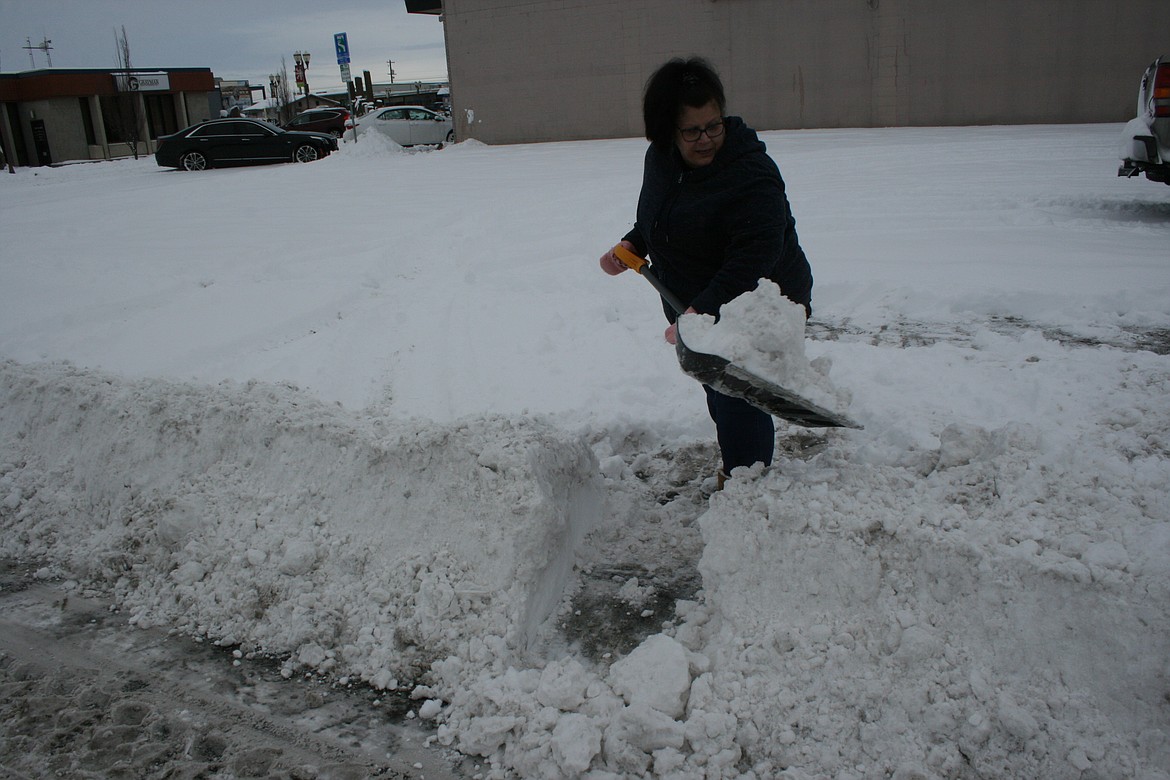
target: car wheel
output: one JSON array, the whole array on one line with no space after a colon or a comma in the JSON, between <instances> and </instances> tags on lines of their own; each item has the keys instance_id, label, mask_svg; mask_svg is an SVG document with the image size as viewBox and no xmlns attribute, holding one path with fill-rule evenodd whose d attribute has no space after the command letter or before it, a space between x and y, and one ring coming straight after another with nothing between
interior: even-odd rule
<instances>
[{"instance_id":1,"label":"car wheel","mask_svg":"<svg viewBox=\"0 0 1170 780\"><path fill-rule=\"evenodd\" d=\"M180 157L179 163L182 170L191 171L200 171L204 170L209 166L209 162L205 155L197 151L192 151L184 154Z\"/></svg>"},{"instance_id":2,"label":"car wheel","mask_svg":"<svg viewBox=\"0 0 1170 780\"><path fill-rule=\"evenodd\" d=\"M303 163L315 161L320 157L318 150L310 144L305 144L297 147L294 156L294 161Z\"/></svg>"},{"instance_id":3,"label":"car wheel","mask_svg":"<svg viewBox=\"0 0 1170 780\"><path fill-rule=\"evenodd\" d=\"M332 136L337 139L341 139L343 135L342 131L336 128L329 131Z\"/></svg>"},{"instance_id":4,"label":"car wheel","mask_svg":"<svg viewBox=\"0 0 1170 780\"><path fill-rule=\"evenodd\" d=\"M450 144L454 143L455 137L453 130L450 130L447 135L445 141L446 144Z\"/></svg>"}]
</instances>

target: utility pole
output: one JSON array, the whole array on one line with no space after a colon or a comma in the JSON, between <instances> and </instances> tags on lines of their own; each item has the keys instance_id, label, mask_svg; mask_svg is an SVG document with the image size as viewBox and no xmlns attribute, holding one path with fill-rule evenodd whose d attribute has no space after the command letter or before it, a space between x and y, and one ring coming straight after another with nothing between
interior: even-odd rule
<instances>
[{"instance_id":1,"label":"utility pole","mask_svg":"<svg viewBox=\"0 0 1170 780\"><path fill-rule=\"evenodd\" d=\"M396 74L393 68L393 61L388 59L387 64L388 68L387 72L390 79L390 83L393 84L394 82L394 78Z\"/></svg>"}]
</instances>

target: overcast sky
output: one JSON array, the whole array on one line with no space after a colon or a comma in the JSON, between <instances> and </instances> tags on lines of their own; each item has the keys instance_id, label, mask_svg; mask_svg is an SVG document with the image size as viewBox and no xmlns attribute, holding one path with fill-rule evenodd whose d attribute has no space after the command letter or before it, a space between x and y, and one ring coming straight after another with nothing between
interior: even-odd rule
<instances>
[{"instance_id":1,"label":"overcast sky","mask_svg":"<svg viewBox=\"0 0 1170 780\"><path fill-rule=\"evenodd\" d=\"M36 68L46 68L50 56L53 68L116 68L115 31L125 27L134 68L207 67L220 79L244 79L267 86L269 74L280 71L282 55L292 81L295 50L308 51L312 55L307 77L311 91L340 87L342 83L334 47L334 33L347 32L351 55L351 72L355 78L368 69L374 82L389 81L386 62L392 59L397 82L446 80L446 67L442 24L436 16L406 13L404 0L0 0L0 72L26 71L34 67L26 46L50 39L51 51L32 50Z\"/></svg>"}]
</instances>

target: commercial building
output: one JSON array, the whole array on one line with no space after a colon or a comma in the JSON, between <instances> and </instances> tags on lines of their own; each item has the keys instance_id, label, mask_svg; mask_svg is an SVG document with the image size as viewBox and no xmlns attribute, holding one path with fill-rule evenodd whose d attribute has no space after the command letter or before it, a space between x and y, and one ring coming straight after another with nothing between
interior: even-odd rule
<instances>
[{"instance_id":1,"label":"commercial building","mask_svg":"<svg viewBox=\"0 0 1170 780\"><path fill-rule=\"evenodd\" d=\"M1122 121L1133 116L1138 81L1146 66L1169 46L1170 4L1167 0L963 0L574 0L405 0L409 12L437 14L443 23L457 137L499 143L641 136L641 93L649 73L672 56L703 55L715 65L725 82L730 109L758 129L1101 122Z\"/></svg>"},{"instance_id":2,"label":"commercial building","mask_svg":"<svg viewBox=\"0 0 1170 780\"><path fill-rule=\"evenodd\" d=\"M210 68L172 68L159 70L49 69L0 74L0 138L6 159L19 166L51 164L70 161L111 159L134 154L152 154L157 138L219 114L220 99Z\"/></svg>"}]
</instances>

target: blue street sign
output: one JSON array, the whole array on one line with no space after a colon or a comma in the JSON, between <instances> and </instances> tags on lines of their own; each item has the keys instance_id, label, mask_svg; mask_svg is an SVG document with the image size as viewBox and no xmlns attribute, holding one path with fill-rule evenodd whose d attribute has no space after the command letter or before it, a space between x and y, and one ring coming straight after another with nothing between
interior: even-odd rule
<instances>
[{"instance_id":1,"label":"blue street sign","mask_svg":"<svg viewBox=\"0 0 1170 780\"><path fill-rule=\"evenodd\" d=\"M337 55L337 63L340 65L350 63L350 55L347 37L347 33L341 32L334 35L336 53Z\"/></svg>"}]
</instances>

